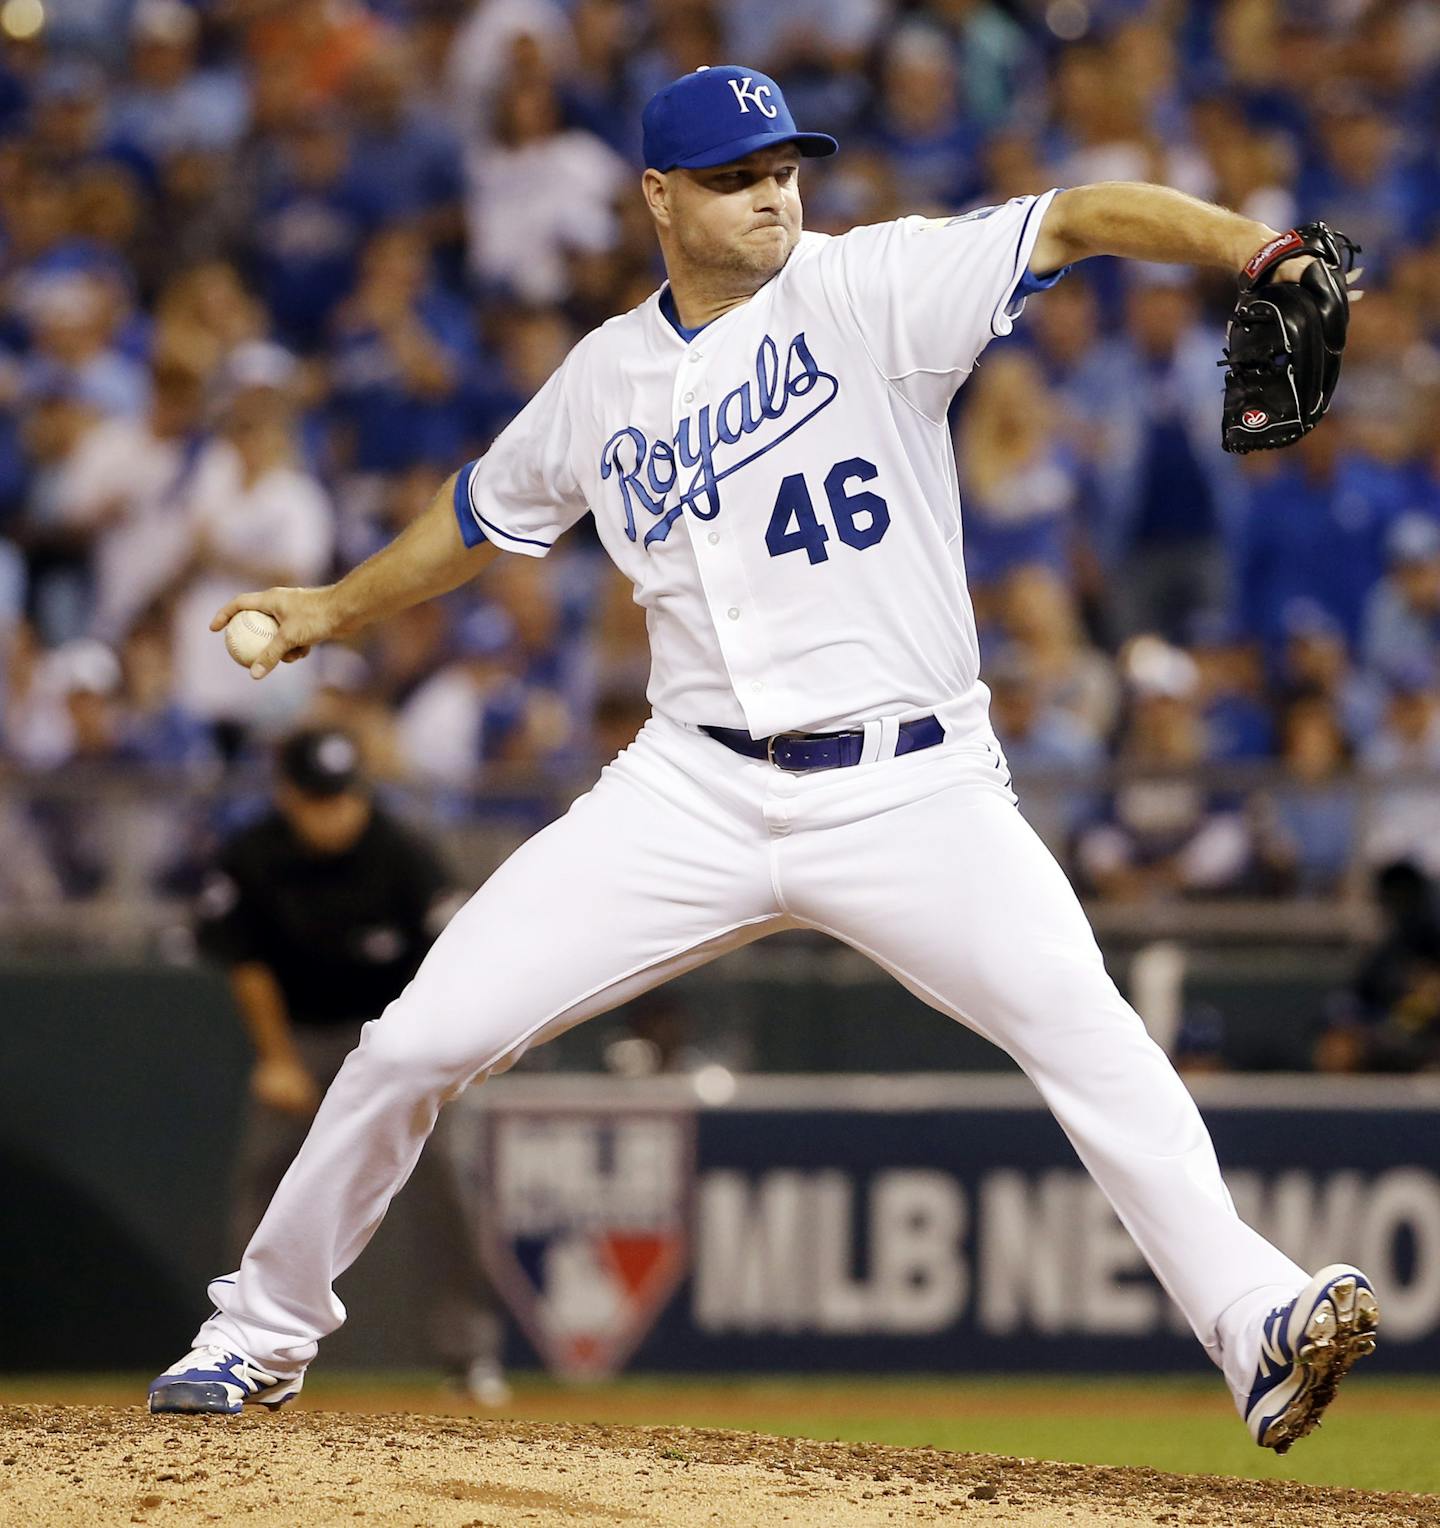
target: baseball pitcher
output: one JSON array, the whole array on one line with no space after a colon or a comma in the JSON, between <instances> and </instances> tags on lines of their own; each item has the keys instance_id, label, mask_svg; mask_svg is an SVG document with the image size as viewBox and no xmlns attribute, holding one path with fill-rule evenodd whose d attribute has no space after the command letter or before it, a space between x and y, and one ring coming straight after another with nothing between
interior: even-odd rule
<instances>
[{"instance_id":1,"label":"baseball pitcher","mask_svg":"<svg viewBox=\"0 0 1440 1528\"><path fill-rule=\"evenodd\" d=\"M1375 1346L1376 1299L1363 1273L1339 1264L1309 1275L1237 1218L1202 1119L1183 1085L1106 973L1095 939L1064 875L1019 812L989 713L962 553L962 514L946 409L991 338L1009 333L1028 295L1057 282L1073 262L1100 254L1228 268L1241 276L1223 437L1232 450L1282 443L1316 424L1333 389L1347 310L1344 240L1318 225L1285 234L1160 186L1104 183L1028 196L952 218L908 217L834 237L802 232L801 164L838 148L828 135L798 131L776 83L756 70L722 66L680 77L645 107L643 191L669 275L661 291L587 336L482 459L462 467L416 524L333 587L242 593L215 616L216 631L243 608L269 613L279 624L253 675L469 581L499 554L541 557L587 512L648 616L652 716L586 796L505 862L449 924L402 995L365 1028L235 1272L209 1286L215 1308L188 1354L149 1387L152 1412L232 1412L291 1399L322 1339L345 1319L331 1285L358 1256L411 1171L444 1102L556 1034L724 952L788 927L822 930L860 950L935 1008L1003 1047L1028 1074L1225 1379L1256 1442L1281 1452L1313 1427L1348 1367Z\"/></svg>"}]
</instances>

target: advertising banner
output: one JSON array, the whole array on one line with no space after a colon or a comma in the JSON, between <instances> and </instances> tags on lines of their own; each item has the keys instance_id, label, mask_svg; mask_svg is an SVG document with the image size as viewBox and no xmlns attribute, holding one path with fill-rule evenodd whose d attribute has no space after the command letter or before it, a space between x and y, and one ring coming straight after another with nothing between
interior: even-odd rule
<instances>
[{"instance_id":1,"label":"advertising banner","mask_svg":"<svg viewBox=\"0 0 1440 1528\"><path fill-rule=\"evenodd\" d=\"M703 1102L683 1079L619 1085L593 1079L507 1079L467 1098L458 1162L487 1267L526 1341L555 1374L583 1379L635 1368L686 1371L1168 1371L1206 1364L1197 1344L1029 1085L1019 1078L744 1079L724 1105ZM1245 1078L1197 1087L1239 1212L1304 1266L1352 1260L1370 1272L1381 1294L1384 1338L1374 1367L1413 1371L1440 1368L1440 1152L1434 1091L1427 1082Z\"/></svg>"}]
</instances>

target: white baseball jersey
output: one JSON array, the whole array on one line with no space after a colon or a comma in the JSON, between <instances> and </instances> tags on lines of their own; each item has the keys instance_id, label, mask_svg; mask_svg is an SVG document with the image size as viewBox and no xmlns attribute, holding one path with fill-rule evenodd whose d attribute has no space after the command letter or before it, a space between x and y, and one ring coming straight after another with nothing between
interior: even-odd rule
<instances>
[{"instance_id":1,"label":"white baseball jersey","mask_svg":"<svg viewBox=\"0 0 1440 1528\"><path fill-rule=\"evenodd\" d=\"M587 511L646 614L653 658L648 697L655 711L682 723L747 727L756 738L787 730L839 730L879 719L937 712L954 733L984 720L988 695L979 681L978 639L962 566L960 501L946 407L990 338L1008 333L1024 302L1020 286L1052 191L950 219L907 218L834 236L805 232L782 271L750 299L685 340L661 310L660 293L586 337L482 459L461 471L455 503L467 544L486 539L507 550L540 557Z\"/></svg>"}]
</instances>

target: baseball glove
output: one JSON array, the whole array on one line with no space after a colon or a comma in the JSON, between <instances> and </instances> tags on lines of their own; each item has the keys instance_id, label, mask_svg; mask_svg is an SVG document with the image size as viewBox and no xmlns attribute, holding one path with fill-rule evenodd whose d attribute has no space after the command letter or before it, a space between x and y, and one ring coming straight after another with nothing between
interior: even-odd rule
<instances>
[{"instance_id":1,"label":"baseball glove","mask_svg":"<svg viewBox=\"0 0 1440 1528\"><path fill-rule=\"evenodd\" d=\"M1313 429L1327 410L1338 379L1349 319L1348 281L1359 246L1319 221L1302 225L1266 243L1248 262L1240 275L1240 294L1227 329L1225 391L1221 439L1225 450L1239 454L1288 446ZM1286 261L1308 255L1316 257L1295 282L1275 280L1276 272Z\"/></svg>"}]
</instances>

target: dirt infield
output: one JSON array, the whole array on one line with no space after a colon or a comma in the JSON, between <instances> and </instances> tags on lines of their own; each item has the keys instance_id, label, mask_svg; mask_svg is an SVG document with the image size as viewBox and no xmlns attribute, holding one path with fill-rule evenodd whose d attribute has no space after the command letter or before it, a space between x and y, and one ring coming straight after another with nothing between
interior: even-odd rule
<instances>
[{"instance_id":1,"label":"dirt infield","mask_svg":"<svg viewBox=\"0 0 1440 1528\"><path fill-rule=\"evenodd\" d=\"M254 1528L402 1528L548 1528L562 1524L650 1528L848 1528L947 1521L1032 1528L1099 1528L1103 1525L1204 1525L1208 1528L1383 1528L1440 1523L1440 1502L1424 1497L1052 1463L859 1444L824 1443L697 1429L584 1426L391 1414L369 1415L316 1411L222 1419L151 1418L138 1408L0 1406L0 1523L7 1528L97 1528L134 1523L183 1528L214 1521Z\"/></svg>"}]
</instances>

